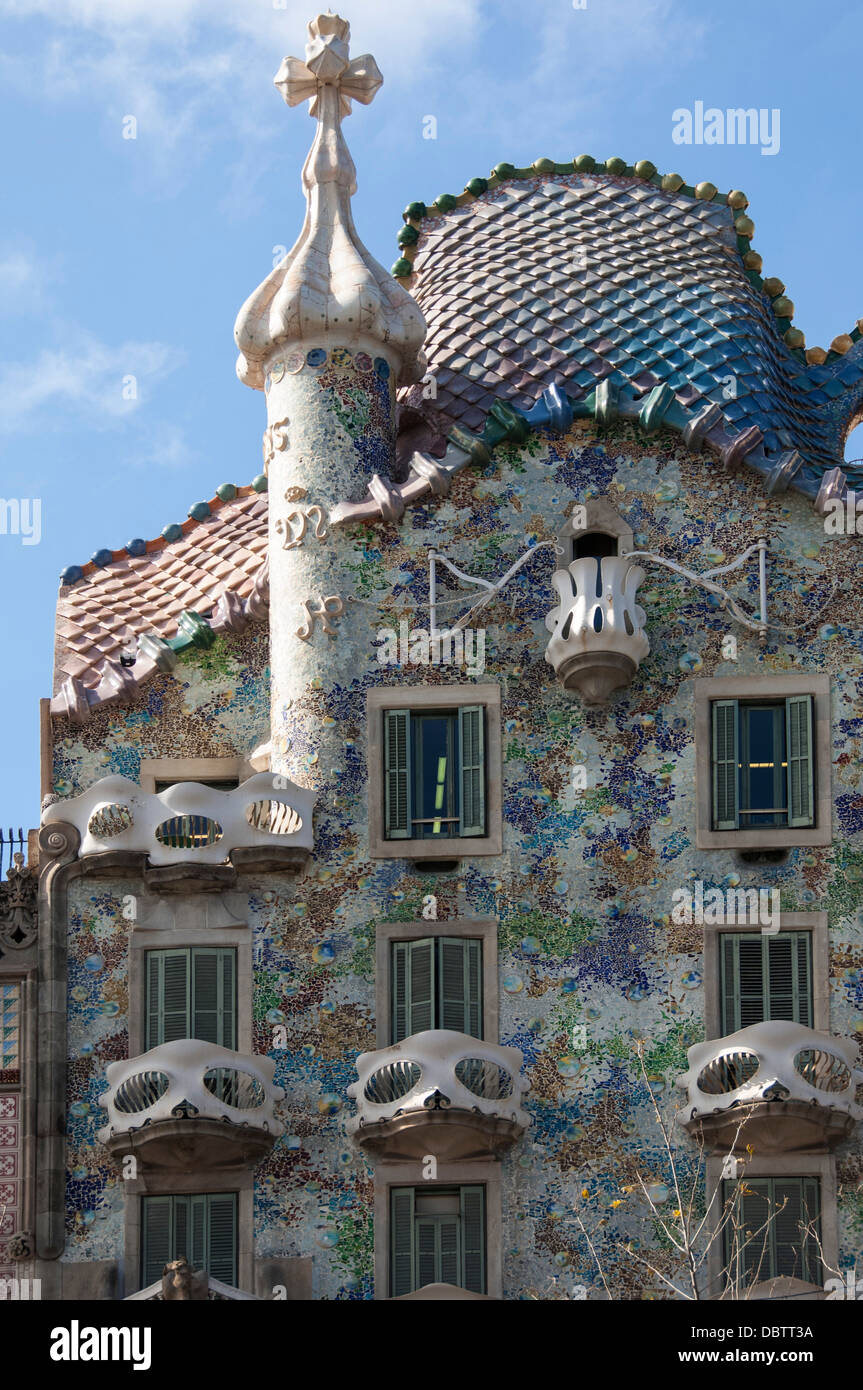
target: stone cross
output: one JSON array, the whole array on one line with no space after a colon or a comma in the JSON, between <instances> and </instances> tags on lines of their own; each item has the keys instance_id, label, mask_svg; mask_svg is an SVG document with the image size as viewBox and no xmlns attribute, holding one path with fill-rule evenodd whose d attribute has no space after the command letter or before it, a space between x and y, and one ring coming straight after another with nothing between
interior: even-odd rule
<instances>
[{"instance_id":1,"label":"stone cross","mask_svg":"<svg viewBox=\"0 0 863 1390\"><path fill-rule=\"evenodd\" d=\"M350 24L329 11L308 23L309 41L306 46L306 62L294 57L285 57L274 81L288 105L292 107L304 100L310 100L310 115L318 118L322 88L330 87L339 91L339 116L348 116L351 110L351 99L369 105L382 84L383 78L373 57L368 54L349 60Z\"/></svg>"}]
</instances>

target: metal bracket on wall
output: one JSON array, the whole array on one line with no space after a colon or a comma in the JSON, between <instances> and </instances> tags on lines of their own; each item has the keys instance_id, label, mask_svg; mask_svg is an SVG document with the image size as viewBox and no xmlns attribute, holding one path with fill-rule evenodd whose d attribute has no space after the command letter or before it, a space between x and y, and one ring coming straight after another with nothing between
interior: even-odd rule
<instances>
[{"instance_id":1,"label":"metal bracket on wall","mask_svg":"<svg viewBox=\"0 0 863 1390\"><path fill-rule=\"evenodd\" d=\"M716 595L722 600L721 606L729 611L732 617L749 630L758 634L760 646L766 646L768 625L767 616L767 587L766 568L768 540L760 536L756 543L748 548L735 560L699 574L675 562L651 552L639 551L626 552L626 558L642 561L650 561L678 573L691 583ZM749 558L758 553L760 617L757 621L745 613L734 598L718 584L712 582L713 578L741 568Z\"/></svg>"}]
</instances>

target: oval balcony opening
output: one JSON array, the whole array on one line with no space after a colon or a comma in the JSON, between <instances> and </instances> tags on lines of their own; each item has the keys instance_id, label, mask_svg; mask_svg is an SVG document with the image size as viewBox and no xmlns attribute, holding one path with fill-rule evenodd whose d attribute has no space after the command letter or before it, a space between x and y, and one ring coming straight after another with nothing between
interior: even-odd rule
<instances>
[{"instance_id":1,"label":"oval balcony opening","mask_svg":"<svg viewBox=\"0 0 863 1390\"><path fill-rule=\"evenodd\" d=\"M202 1082L209 1092L224 1104L240 1110L256 1109L264 1103L265 1096L263 1087L259 1081L248 1073L229 1068L216 1068L206 1071Z\"/></svg>"},{"instance_id":2,"label":"oval balcony opening","mask_svg":"<svg viewBox=\"0 0 863 1390\"><path fill-rule=\"evenodd\" d=\"M171 818L161 823L155 830L155 837L159 844L166 848L179 850L190 851L207 848L221 840L223 833L221 825L208 817L199 815L179 815Z\"/></svg>"},{"instance_id":3,"label":"oval balcony opening","mask_svg":"<svg viewBox=\"0 0 863 1390\"><path fill-rule=\"evenodd\" d=\"M812 1087L829 1092L841 1092L847 1090L851 1083L852 1078L850 1070L838 1056L823 1049L804 1049L796 1054L794 1064L796 1071Z\"/></svg>"},{"instance_id":4,"label":"oval balcony opening","mask_svg":"<svg viewBox=\"0 0 863 1390\"><path fill-rule=\"evenodd\" d=\"M422 1075L422 1070L416 1062L399 1060L391 1063L373 1073L367 1081L363 1092L365 1099L375 1104L387 1104L408 1094L418 1083Z\"/></svg>"},{"instance_id":5,"label":"oval balcony opening","mask_svg":"<svg viewBox=\"0 0 863 1390\"><path fill-rule=\"evenodd\" d=\"M513 1078L507 1070L498 1064L480 1058L466 1058L458 1062L455 1067L456 1078L473 1094L485 1100L496 1100L509 1098L513 1091Z\"/></svg>"},{"instance_id":6,"label":"oval balcony opening","mask_svg":"<svg viewBox=\"0 0 863 1390\"><path fill-rule=\"evenodd\" d=\"M158 1071L146 1071L134 1075L118 1086L114 1101L115 1108L123 1114L138 1114L150 1108L164 1095L170 1084L168 1076Z\"/></svg>"},{"instance_id":7,"label":"oval balcony opening","mask_svg":"<svg viewBox=\"0 0 863 1390\"><path fill-rule=\"evenodd\" d=\"M100 807L90 816L87 827L88 833L99 839L108 839L116 837L132 827L134 822L131 809L125 805L114 803Z\"/></svg>"},{"instance_id":8,"label":"oval balcony opening","mask_svg":"<svg viewBox=\"0 0 863 1390\"><path fill-rule=\"evenodd\" d=\"M758 1070L760 1063L758 1055L752 1052L741 1050L725 1054L715 1059L699 1074L697 1084L699 1090L708 1095L721 1095L736 1090L753 1077Z\"/></svg>"},{"instance_id":9,"label":"oval balcony opening","mask_svg":"<svg viewBox=\"0 0 863 1390\"><path fill-rule=\"evenodd\" d=\"M245 813L248 824L255 830L275 835L292 835L302 830L303 820L294 808L278 800L272 799L258 801L249 805Z\"/></svg>"}]
</instances>

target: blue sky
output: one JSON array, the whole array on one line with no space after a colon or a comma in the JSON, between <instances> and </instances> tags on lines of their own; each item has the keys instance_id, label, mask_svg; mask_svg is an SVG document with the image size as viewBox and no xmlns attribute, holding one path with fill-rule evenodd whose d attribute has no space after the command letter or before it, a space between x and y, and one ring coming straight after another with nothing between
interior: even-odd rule
<instances>
[{"instance_id":1,"label":"blue sky","mask_svg":"<svg viewBox=\"0 0 863 1390\"><path fill-rule=\"evenodd\" d=\"M308 0L0 0L0 127L4 131L0 272L0 439L3 498L41 498L41 540L24 546L22 536L0 535L4 731L0 824L35 825L38 818L38 699L51 693L54 607L60 570L138 535L149 539L224 481L246 483L259 471L264 399L236 381L232 328L237 309L272 267L274 248L292 245L303 220L300 171L314 131L305 106L288 110L271 82L285 53L303 57ZM809 345L825 345L863 316L863 269L860 256L859 73L863 9L841 0L817 7L795 0L709 5L689 0L548 0L432 0L418 7L387 0L347 0L340 11L352 24L352 53L373 52L385 82L370 108L356 107L345 128L357 169L356 225L373 254L389 267L404 205L461 189L503 159L522 166L539 156L651 159L660 170L746 191L765 274L783 278ZM780 109L779 153L764 156L758 146L679 146L671 140L675 109L714 106ZM137 377L137 400L124 400L123 379ZM437 120L437 139L423 139L424 117ZM137 121L137 139L123 139L124 117ZM847 455L863 454L859 430Z\"/></svg>"}]
</instances>

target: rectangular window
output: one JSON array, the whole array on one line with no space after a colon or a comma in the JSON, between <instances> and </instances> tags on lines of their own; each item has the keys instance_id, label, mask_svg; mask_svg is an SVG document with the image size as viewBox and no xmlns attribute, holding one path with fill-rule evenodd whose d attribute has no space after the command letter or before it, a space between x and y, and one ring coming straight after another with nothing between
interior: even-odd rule
<instances>
[{"instance_id":1,"label":"rectangular window","mask_svg":"<svg viewBox=\"0 0 863 1390\"><path fill-rule=\"evenodd\" d=\"M482 942L472 938L452 938L440 936L411 941L392 942L391 969L392 999L392 1044L416 1033L432 1029L446 1029L482 1038Z\"/></svg>"},{"instance_id":2,"label":"rectangular window","mask_svg":"<svg viewBox=\"0 0 863 1390\"><path fill-rule=\"evenodd\" d=\"M713 830L758 829L782 827L810 827L815 824L814 807L813 696L806 694L790 696L780 701L761 702L733 699L712 701Z\"/></svg>"},{"instance_id":3,"label":"rectangular window","mask_svg":"<svg viewBox=\"0 0 863 1390\"><path fill-rule=\"evenodd\" d=\"M751 1178L747 1176L739 1182L723 1182L724 1256L727 1281L749 1286L777 1277L785 1276L820 1285L822 1281L822 1267L820 1255L821 1227L820 1180L815 1177Z\"/></svg>"},{"instance_id":4,"label":"rectangular window","mask_svg":"<svg viewBox=\"0 0 863 1390\"><path fill-rule=\"evenodd\" d=\"M431 1283L446 1283L477 1293L486 1293L485 1252L486 1239L485 1190L481 1184L448 1188L392 1188L390 1206L391 1296L396 1297L413 1292Z\"/></svg>"},{"instance_id":5,"label":"rectangular window","mask_svg":"<svg viewBox=\"0 0 863 1390\"><path fill-rule=\"evenodd\" d=\"M463 837L483 837L486 833L485 792L484 708L477 705L444 710L415 712L406 709L384 710L384 762L385 835L387 839L440 840Z\"/></svg>"},{"instance_id":6,"label":"rectangular window","mask_svg":"<svg viewBox=\"0 0 863 1390\"><path fill-rule=\"evenodd\" d=\"M177 1039L196 1038L231 1049L236 1049L236 950L228 947L193 947L146 951L146 1050Z\"/></svg>"},{"instance_id":7,"label":"rectangular window","mask_svg":"<svg viewBox=\"0 0 863 1390\"><path fill-rule=\"evenodd\" d=\"M21 1068L21 986L19 980L0 982L0 1085L16 1085L20 1084Z\"/></svg>"},{"instance_id":8,"label":"rectangular window","mask_svg":"<svg viewBox=\"0 0 863 1390\"><path fill-rule=\"evenodd\" d=\"M185 1256L195 1270L203 1269L211 1276L232 1287L237 1286L237 1193L219 1193L215 1194L188 1194L172 1196L148 1196L142 1198L142 1287L146 1288L161 1278L165 1264Z\"/></svg>"},{"instance_id":9,"label":"rectangular window","mask_svg":"<svg viewBox=\"0 0 863 1390\"><path fill-rule=\"evenodd\" d=\"M720 964L722 1015L722 1035L726 1036L750 1025L769 1020L786 1020L813 1027L812 939L809 931L786 931L774 934L726 932L720 937Z\"/></svg>"}]
</instances>

